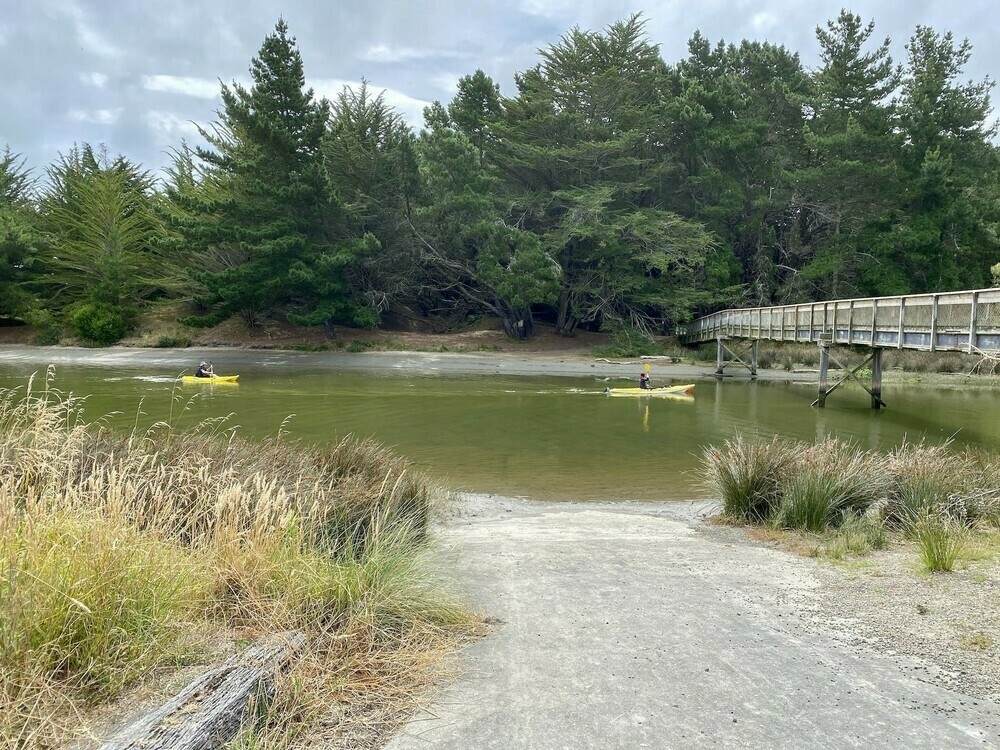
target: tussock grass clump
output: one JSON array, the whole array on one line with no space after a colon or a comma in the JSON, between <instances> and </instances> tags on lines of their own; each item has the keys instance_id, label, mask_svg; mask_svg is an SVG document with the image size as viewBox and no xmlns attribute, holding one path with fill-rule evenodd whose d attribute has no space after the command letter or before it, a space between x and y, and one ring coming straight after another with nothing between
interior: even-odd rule
<instances>
[{"instance_id":1,"label":"tussock grass clump","mask_svg":"<svg viewBox=\"0 0 1000 750\"><path fill-rule=\"evenodd\" d=\"M703 454L703 471L708 484L722 499L724 513L731 518L757 523L766 521L774 527L819 533L840 529L830 548L831 555L882 548L887 526L918 542L928 570L950 570L956 556L961 554L969 531L977 527L1000 527L1000 460L994 455L972 450L956 451L949 445L904 444L887 454L863 450L835 439L815 445L793 444L777 440L750 442L739 436L720 447L708 447Z\"/></svg>"},{"instance_id":2,"label":"tussock grass clump","mask_svg":"<svg viewBox=\"0 0 1000 750\"><path fill-rule=\"evenodd\" d=\"M783 478L796 461L796 447L775 437L768 443L748 440L738 435L719 448L711 446L704 450L704 479L722 498L724 513L729 517L757 523L767 520L781 500L781 486Z\"/></svg>"},{"instance_id":3,"label":"tussock grass clump","mask_svg":"<svg viewBox=\"0 0 1000 750\"><path fill-rule=\"evenodd\" d=\"M969 539L968 529L961 523L944 516L927 513L912 521L910 525L910 535L916 540L924 569L930 572L951 572L956 562Z\"/></svg>"},{"instance_id":4,"label":"tussock grass clump","mask_svg":"<svg viewBox=\"0 0 1000 750\"><path fill-rule=\"evenodd\" d=\"M878 456L861 451L847 443L830 440L804 450L796 463L794 472L783 477L781 484L781 499L772 520L777 525L787 528L798 528L816 532L839 522L845 512L862 513L877 500L877 489L884 474L883 463Z\"/></svg>"},{"instance_id":5,"label":"tussock grass clump","mask_svg":"<svg viewBox=\"0 0 1000 750\"><path fill-rule=\"evenodd\" d=\"M352 680L371 680L370 688L389 694L412 676L400 674L418 654L440 650L456 627L467 627L472 619L429 572L421 547L429 521L431 493L427 482L393 454L373 442L348 439L327 448L300 447L278 438L258 443L243 441L219 422L207 422L185 433L160 423L144 433L122 434L82 421L82 400L57 393L48 381L39 393L32 379L26 388L0 391L0 746L62 745L73 736L75 711L91 702L109 699L156 667L184 658L191 648L190 631L266 633L300 629L309 637L311 656L289 679L328 689L316 697L316 709L351 695ZM292 718L319 720L315 712L298 713Z\"/></svg>"}]
</instances>

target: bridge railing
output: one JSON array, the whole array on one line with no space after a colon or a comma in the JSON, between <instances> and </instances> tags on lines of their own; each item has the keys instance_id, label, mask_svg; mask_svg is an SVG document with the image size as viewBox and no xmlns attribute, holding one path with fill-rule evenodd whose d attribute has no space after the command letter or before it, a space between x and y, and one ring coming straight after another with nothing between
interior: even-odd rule
<instances>
[{"instance_id":1,"label":"bridge railing","mask_svg":"<svg viewBox=\"0 0 1000 750\"><path fill-rule=\"evenodd\" d=\"M1000 288L956 292L839 300L793 305L725 310L706 316L678 329L678 336L684 344L711 341L720 337L803 342L819 342L929 351L1000 351Z\"/></svg>"}]
</instances>

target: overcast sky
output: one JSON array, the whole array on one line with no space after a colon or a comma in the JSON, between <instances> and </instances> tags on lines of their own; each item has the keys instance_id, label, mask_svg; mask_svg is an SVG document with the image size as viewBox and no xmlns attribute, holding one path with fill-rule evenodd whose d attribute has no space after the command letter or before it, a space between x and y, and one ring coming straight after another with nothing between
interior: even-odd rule
<instances>
[{"instance_id":1,"label":"overcast sky","mask_svg":"<svg viewBox=\"0 0 1000 750\"><path fill-rule=\"evenodd\" d=\"M823 0L659 0L647 3L618 0L291 0L280 3L243 0L0 0L0 149L6 143L39 171L76 142L102 143L156 171L168 163L167 150L184 138L197 139L193 123L210 124L220 104L219 81L247 80L247 66L280 15L286 20L303 56L308 82L318 93L332 98L345 83L356 84L364 77L418 128L423 107L432 100L450 100L457 79L482 67L506 94L513 94L513 74L536 63L538 49L557 41L569 28L600 29L635 12L644 12L649 36L669 63L685 57L687 40L697 28L712 41L767 40L798 52L808 68L818 63L815 27L838 15L843 3ZM876 24L876 36L892 38L894 59L905 61L905 44L918 23L971 40L974 54L965 78L1000 77L1000 47L993 42L999 13L989 0L861 0L846 7Z\"/></svg>"}]
</instances>

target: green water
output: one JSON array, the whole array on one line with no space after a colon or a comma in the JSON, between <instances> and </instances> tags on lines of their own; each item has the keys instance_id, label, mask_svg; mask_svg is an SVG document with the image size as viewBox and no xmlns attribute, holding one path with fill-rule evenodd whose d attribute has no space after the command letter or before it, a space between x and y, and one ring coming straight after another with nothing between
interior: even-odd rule
<instances>
[{"instance_id":1,"label":"green water","mask_svg":"<svg viewBox=\"0 0 1000 750\"><path fill-rule=\"evenodd\" d=\"M123 427L166 419L181 427L228 414L241 435L254 438L275 433L282 426L295 439L317 442L335 442L350 433L378 438L443 484L456 489L549 499L679 499L705 496L696 475L701 448L740 433L813 440L834 436L853 440L863 447L888 449L906 439L937 442L953 437L956 444L1000 448L1000 393L986 390L933 390L900 385L886 389L887 410L871 412L867 395L859 390L834 393L825 409L809 408L816 386L759 381L698 379L693 400L609 398L602 393L605 383L594 378L463 375L413 375L395 371L367 373L256 366L240 366L241 382L236 386L179 385L169 377L150 377L147 371L91 366L60 366L56 385L60 390L89 395L85 415L91 420L117 412L110 421ZM19 387L38 366L0 363L0 388Z\"/></svg>"}]
</instances>

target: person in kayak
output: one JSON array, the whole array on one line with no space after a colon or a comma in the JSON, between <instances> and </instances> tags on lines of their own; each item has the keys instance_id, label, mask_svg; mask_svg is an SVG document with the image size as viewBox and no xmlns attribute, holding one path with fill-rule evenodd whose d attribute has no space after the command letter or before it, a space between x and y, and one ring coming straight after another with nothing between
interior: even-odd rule
<instances>
[{"instance_id":1,"label":"person in kayak","mask_svg":"<svg viewBox=\"0 0 1000 750\"><path fill-rule=\"evenodd\" d=\"M202 360L196 372L196 377L203 378L210 378L215 377L214 369L212 365L203 361Z\"/></svg>"},{"instance_id":2,"label":"person in kayak","mask_svg":"<svg viewBox=\"0 0 1000 750\"><path fill-rule=\"evenodd\" d=\"M651 386L647 372L642 372L639 377L639 388L643 389L647 389L651 388Z\"/></svg>"}]
</instances>

